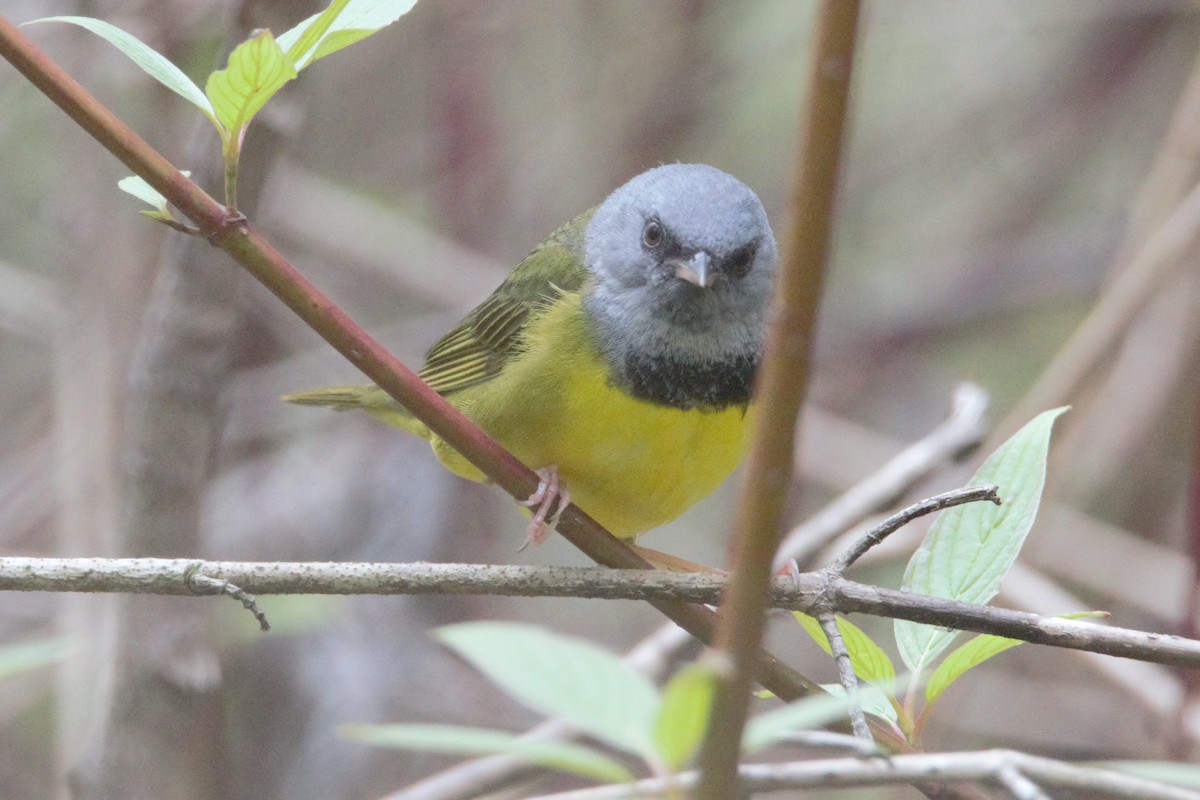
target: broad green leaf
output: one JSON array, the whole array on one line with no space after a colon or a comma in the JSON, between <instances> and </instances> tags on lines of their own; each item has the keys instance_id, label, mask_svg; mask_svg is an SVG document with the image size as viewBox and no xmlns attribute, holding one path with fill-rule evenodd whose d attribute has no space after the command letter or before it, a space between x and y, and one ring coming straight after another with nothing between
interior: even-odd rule
<instances>
[{"instance_id":1,"label":"broad green leaf","mask_svg":"<svg viewBox=\"0 0 1200 800\"><path fill-rule=\"evenodd\" d=\"M300 59L315 47L328 31L330 27L337 18L346 8L350 0L333 0L327 8L315 16L310 18L312 22L304 26L297 39L286 47L286 54L288 58L299 71L301 67Z\"/></svg>"},{"instance_id":2,"label":"broad green leaf","mask_svg":"<svg viewBox=\"0 0 1200 800\"><path fill-rule=\"evenodd\" d=\"M621 750L646 757L653 754L652 731L661 703L655 686L646 678L629 667L613 654L581 639L563 636L535 626L514 623L474 622L442 627L434 635L477 668L516 700L542 713L561 717L573 726Z\"/></svg>"},{"instance_id":3,"label":"broad green leaf","mask_svg":"<svg viewBox=\"0 0 1200 800\"><path fill-rule=\"evenodd\" d=\"M622 764L588 747L566 742L524 740L506 731L473 727L415 724L392 724L388 725L344 725L339 727L339 736L375 746L467 755L507 755L518 756L536 765L612 783L632 781L634 777Z\"/></svg>"},{"instance_id":4,"label":"broad green leaf","mask_svg":"<svg viewBox=\"0 0 1200 800\"><path fill-rule=\"evenodd\" d=\"M246 127L261 108L285 83L296 77L296 71L268 30L262 30L237 46L231 53L225 69L212 72L206 84L206 92L218 120L230 133L229 143L239 144Z\"/></svg>"},{"instance_id":5,"label":"broad green leaf","mask_svg":"<svg viewBox=\"0 0 1200 800\"><path fill-rule=\"evenodd\" d=\"M1186 788L1200 790L1200 765L1165 761L1146 761L1127 760L1121 761L1091 762L1088 766L1116 771L1130 775Z\"/></svg>"},{"instance_id":6,"label":"broad green leaf","mask_svg":"<svg viewBox=\"0 0 1200 800\"><path fill-rule=\"evenodd\" d=\"M859 686L860 701L864 712L886 719L894 723L898 723L898 716L895 705L887 694L873 686ZM845 697L845 688L839 684L821 684L822 688L834 696Z\"/></svg>"},{"instance_id":7,"label":"broad green leaf","mask_svg":"<svg viewBox=\"0 0 1200 800\"><path fill-rule=\"evenodd\" d=\"M953 651L939 664L927 683L925 693L927 704L932 705L951 684L964 673L994 656L1022 643L1021 640L985 634L979 634ZM1065 619L1075 619L1107 616L1107 612L1093 611L1053 615Z\"/></svg>"},{"instance_id":8,"label":"broad green leaf","mask_svg":"<svg viewBox=\"0 0 1200 800\"><path fill-rule=\"evenodd\" d=\"M72 650L69 640L62 638L52 638L16 644L11 644L0 647L0 680L19 673L50 665L66 658Z\"/></svg>"},{"instance_id":9,"label":"broad green leaf","mask_svg":"<svg viewBox=\"0 0 1200 800\"><path fill-rule=\"evenodd\" d=\"M1065 407L1041 413L992 454L969 482L970 487L996 483L1003 502L1000 506L982 501L945 509L931 527L925 539L908 564L902 585L904 591L984 605L995 595L1032 526L1041 497L1051 430L1054 420L1065 411ZM958 632L897 619L894 626L900 656L917 676L952 642Z\"/></svg>"},{"instance_id":10,"label":"broad green leaf","mask_svg":"<svg viewBox=\"0 0 1200 800\"><path fill-rule=\"evenodd\" d=\"M414 7L417 0L351 0L315 44L304 50L295 46L321 15L313 15L278 37L279 44L291 57L296 69L302 69L315 61L352 44L391 24Z\"/></svg>"},{"instance_id":11,"label":"broad green leaf","mask_svg":"<svg viewBox=\"0 0 1200 800\"><path fill-rule=\"evenodd\" d=\"M98 19L78 16L54 16L34 20L26 24L45 22L64 22L84 28L103 38L118 48L146 73L197 107L217 125L217 118L208 98L191 79L165 57L122 29Z\"/></svg>"},{"instance_id":12,"label":"broad green leaf","mask_svg":"<svg viewBox=\"0 0 1200 800\"><path fill-rule=\"evenodd\" d=\"M683 768L695 755L707 728L712 699L718 682L718 675L712 666L702 661L686 666L674 675L664 688L661 707L653 728L655 748L663 763L676 772Z\"/></svg>"},{"instance_id":13,"label":"broad green leaf","mask_svg":"<svg viewBox=\"0 0 1200 800\"><path fill-rule=\"evenodd\" d=\"M837 616L836 621L850 657L856 675L862 680L875 684L893 685L895 678L894 666L889 656L863 631L847 619ZM793 615L820 647L828 654L833 655L827 638L818 620L802 612L794 611Z\"/></svg>"},{"instance_id":14,"label":"broad green leaf","mask_svg":"<svg viewBox=\"0 0 1200 800\"><path fill-rule=\"evenodd\" d=\"M980 633L950 653L938 666L931 676L926 686L925 695L927 704L933 704L956 679L969 670L998 654L1023 643L1021 640Z\"/></svg>"}]
</instances>

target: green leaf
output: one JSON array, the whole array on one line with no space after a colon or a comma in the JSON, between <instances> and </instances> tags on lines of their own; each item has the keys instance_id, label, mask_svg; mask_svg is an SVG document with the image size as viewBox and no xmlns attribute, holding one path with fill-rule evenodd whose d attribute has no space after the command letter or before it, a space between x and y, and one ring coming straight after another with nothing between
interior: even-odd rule
<instances>
[{"instance_id":1,"label":"green leaf","mask_svg":"<svg viewBox=\"0 0 1200 800\"><path fill-rule=\"evenodd\" d=\"M894 723L898 723L898 715L896 708L889 695L873 686L859 686L860 701L864 712L887 720ZM831 694L840 697L845 696L845 688L839 684L820 684L823 688Z\"/></svg>"},{"instance_id":2,"label":"green leaf","mask_svg":"<svg viewBox=\"0 0 1200 800\"><path fill-rule=\"evenodd\" d=\"M985 634L979 634L952 652L941 662L928 681L925 692L927 704L932 705L951 684L964 673L994 656L1023 643L1021 640ZM1107 612L1093 611L1053 615L1064 620L1107 616Z\"/></svg>"},{"instance_id":3,"label":"green leaf","mask_svg":"<svg viewBox=\"0 0 1200 800\"><path fill-rule=\"evenodd\" d=\"M677 672L664 688L661 709L654 724L654 744L659 757L673 771L679 771L694 757L707 728L713 695L718 681L718 674L711 665L702 661L687 666Z\"/></svg>"},{"instance_id":4,"label":"green leaf","mask_svg":"<svg viewBox=\"0 0 1200 800\"><path fill-rule=\"evenodd\" d=\"M933 704L956 679L969 670L998 654L1023 643L1024 641L986 634L981 634L971 639L950 653L939 665L930 678L926 686L925 693L927 704Z\"/></svg>"},{"instance_id":5,"label":"green leaf","mask_svg":"<svg viewBox=\"0 0 1200 800\"><path fill-rule=\"evenodd\" d=\"M745 728L742 741L742 751L747 754L759 751L775 743L786 733L797 730L806 730L820 727L845 716L851 704L847 698L826 693L820 693L749 718Z\"/></svg>"},{"instance_id":6,"label":"green leaf","mask_svg":"<svg viewBox=\"0 0 1200 800\"><path fill-rule=\"evenodd\" d=\"M218 124L214 110L204 92L185 74L165 57L130 34L111 24L98 19L78 16L54 16L34 20L25 24L45 22L64 22L84 28L103 38L119 49L146 73L200 109L214 124Z\"/></svg>"},{"instance_id":7,"label":"green leaf","mask_svg":"<svg viewBox=\"0 0 1200 800\"><path fill-rule=\"evenodd\" d=\"M993 453L970 481L969 486L997 484L1003 505L982 502L960 505L943 511L931 527L925 539L908 564L902 585L904 591L984 605L996 594L1032 526L1041 497L1052 423L1066 407L1041 413ZM894 626L900 656L917 676L957 637L957 632L897 619Z\"/></svg>"},{"instance_id":8,"label":"green leaf","mask_svg":"<svg viewBox=\"0 0 1200 800\"><path fill-rule=\"evenodd\" d=\"M417 0L350 0L344 9L314 43L306 47L300 43L302 38L307 40L309 28L318 23L323 14L312 16L279 36L277 40L282 48L286 50L297 70L302 69L315 61L365 38L394 22L414 7Z\"/></svg>"},{"instance_id":9,"label":"green leaf","mask_svg":"<svg viewBox=\"0 0 1200 800\"><path fill-rule=\"evenodd\" d=\"M327 8L314 17L310 17L311 22L305 25L296 41L286 47L286 54L288 58L299 71L301 67L301 58L315 47L328 31L330 27L337 18L346 8L350 0L333 0Z\"/></svg>"},{"instance_id":10,"label":"green leaf","mask_svg":"<svg viewBox=\"0 0 1200 800\"><path fill-rule=\"evenodd\" d=\"M138 176L129 176L118 181L117 185L119 189L141 200L150 205L157 211L166 212L167 208L167 201L164 196L148 184L145 180Z\"/></svg>"},{"instance_id":11,"label":"green leaf","mask_svg":"<svg viewBox=\"0 0 1200 800\"><path fill-rule=\"evenodd\" d=\"M209 76L205 90L218 120L229 132L228 146L238 146L246 127L261 108L285 83L296 77L297 72L269 31L263 29L237 46L231 53L225 69L216 71Z\"/></svg>"},{"instance_id":12,"label":"green leaf","mask_svg":"<svg viewBox=\"0 0 1200 800\"><path fill-rule=\"evenodd\" d=\"M18 673L27 671L53 664L66 658L71 653L72 645L67 638L51 638L0 647L0 680L4 679Z\"/></svg>"},{"instance_id":13,"label":"green leaf","mask_svg":"<svg viewBox=\"0 0 1200 800\"><path fill-rule=\"evenodd\" d=\"M117 185L119 189L145 202L153 207L158 214L168 216L167 199L139 176L129 176L118 181ZM185 176L190 176L191 171L180 171Z\"/></svg>"},{"instance_id":14,"label":"green leaf","mask_svg":"<svg viewBox=\"0 0 1200 800\"><path fill-rule=\"evenodd\" d=\"M506 731L473 727L413 724L394 724L390 725L344 725L339 727L339 736L375 746L432 752L471 755L507 755L518 756L536 765L603 781L616 783L631 781L635 778L622 764L588 747L567 742L535 741L524 740Z\"/></svg>"},{"instance_id":15,"label":"green leaf","mask_svg":"<svg viewBox=\"0 0 1200 800\"><path fill-rule=\"evenodd\" d=\"M1087 766L1108 769L1149 780L1153 780L1186 788L1200 790L1200 765L1165 761L1145 761L1127 760L1119 761L1091 762Z\"/></svg>"},{"instance_id":16,"label":"green leaf","mask_svg":"<svg viewBox=\"0 0 1200 800\"><path fill-rule=\"evenodd\" d=\"M820 693L758 715L748 721L743 735L742 752L749 754L771 745L789 732L817 728L845 717L852 703L839 686L835 686L827 693ZM894 693L894 685L878 687L861 687L860 698L864 704L864 710L870 707L872 713L894 720L896 716L887 695Z\"/></svg>"},{"instance_id":17,"label":"green leaf","mask_svg":"<svg viewBox=\"0 0 1200 800\"><path fill-rule=\"evenodd\" d=\"M542 713L561 717L574 727L618 749L647 757L655 753L652 741L653 724L661 705L657 690L649 680L622 662L617 656L584 640L563 636L535 626L514 623L472 622L440 628L435 635L518 701Z\"/></svg>"},{"instance_id":18,"label":"green leaf","mask_svg":"<svg viewBox=\"0 0 1200 800\"><path fill-rule=\"evenodd\" d=\"M847 619L836 617L836 623L844 641L856 675L865 682L894 686L895 676L894 666L889 656L863 631ZM820 647L828 654L833 655L827 638L818 620L802 612L792 611L793 615Z\"/></svg>"}]
</instances>

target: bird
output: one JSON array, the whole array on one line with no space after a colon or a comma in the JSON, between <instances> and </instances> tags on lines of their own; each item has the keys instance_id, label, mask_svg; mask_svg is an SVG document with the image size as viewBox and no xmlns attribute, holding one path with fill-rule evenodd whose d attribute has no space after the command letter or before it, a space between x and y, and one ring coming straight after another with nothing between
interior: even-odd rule
<instances>
[{"instance_id":1,"label":"bird","mask_svg":"<svg viewBox=\"0 0 1200 800\"><path fill-rule=\"evenodd\" d=\"M523 259L496 290L428 350L419 376L540 476L539 490L525 503L536 507L525 543L543 541L571 501L618 537L628 541L679 516L721 484L741 462L753 414L753 381L761 357L779 250L759 196L737 178L710 165L674 163L651 168L618 187L599 205L558 228ZM290 403L365 410L382 421L427 439L440 462L459 477L484 482L485 475L377 386L326 387L283 397Z\"/></svg>"}]
</instances>

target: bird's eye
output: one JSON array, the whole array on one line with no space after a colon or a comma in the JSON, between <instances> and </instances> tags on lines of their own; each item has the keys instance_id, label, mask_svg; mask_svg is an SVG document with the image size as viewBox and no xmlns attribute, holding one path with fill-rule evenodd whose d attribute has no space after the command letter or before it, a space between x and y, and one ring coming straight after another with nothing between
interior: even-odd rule
<instances>
[{"instance_id":1,"label":"bird's eye","mask_svg":"<svg viewBox=\"0 0 1200 800\"><path fill-rule=\"evenodd\" d=\"M665 236L664 230L662 225L657 219L652 219L647 221L643 230L643 243L646 248L653 249L658 247L663 243Z\"/></svg>"},{"instance_id":2,"label":"bird's eye","mask_svg":"<svg viewBox=\"0 0 1200 800\"><path fill-rule=\"evenodd\" d=\"M731 278L742 278L748 273L756 255L757 247L756 243L752 243L739 249L725 259L723 272Z\"/></svg>"}]
</instances>

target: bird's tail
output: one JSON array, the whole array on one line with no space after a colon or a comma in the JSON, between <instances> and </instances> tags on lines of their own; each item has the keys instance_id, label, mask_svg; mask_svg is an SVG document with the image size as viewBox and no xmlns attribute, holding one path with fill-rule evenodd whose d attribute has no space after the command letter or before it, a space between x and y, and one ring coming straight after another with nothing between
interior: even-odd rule
<instances>
[{"instance_id":1,"label":"bird's tail","mask_svg":"<svg viewBox=\"0 0 1200 800\"><path fill-rule=\"evenodd\" d=\"M361 408L386 423L405 430L427 439L431 436L428 428L380 388L374 385L329 387L285 395L281 399L286 402L301 405L329 407L339 411Z\"/></svg>"},{"instance_id":2,"label":"bird's tail","mask_svg":"<svg viewBox=\"0 0 1200 800\"><path fill-rule=\"evenodd\" d=\"M336 410L347 410L353 408L364 407L363 397L375 386L344 386L340 387L327 387L304 392L288 394L281 397L284 402L301 405L332 407Z\"/></svg>"}]
</instances>

